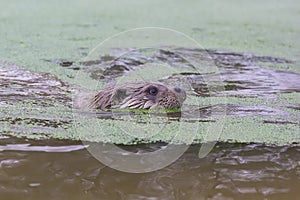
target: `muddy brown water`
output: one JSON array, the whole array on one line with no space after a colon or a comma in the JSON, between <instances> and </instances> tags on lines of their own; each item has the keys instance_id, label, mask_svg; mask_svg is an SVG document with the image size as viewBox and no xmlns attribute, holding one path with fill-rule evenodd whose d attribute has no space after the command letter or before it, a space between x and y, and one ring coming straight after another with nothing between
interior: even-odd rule
<instances>
[{"instance_id":1,"label":"muddy brown water","mask_svg":"<svg viewBox=\"0 0 300 200\"><path fill-rule=\"evenodd\" d=\"M109 168L94 158L79 141L51 139L32 140L26 137L26 131L38 134L50 134L58 130L71 128L72 122L72 114L43 116L38 114L21 116L11 112L10 108L19 102L29 102L36 108L53 108L58 104L70 108L72 104L70 95L74 89L72 85L65 82L48 73L39 73L22 70L17 66L9 63L0 62L0 106L2 110L0 121L2 126L10 125L2 131L0 141L0 199L7 199L152 199L287 199L300 199L300 145L287 145L281 146L256 143L247 144L229 143L217 143L214 148L206 157L199 159L198 152L201 145L192 145L180 158L170 165L160 170L148 173L135 174L122 172ZM274 99L279 94L300 92L300 74L283 69L279 70L267 66L272 64L287 65L292 62L284 59L247 54L208 50L208 54L219 68L225 85L223 91L210 92L203 78L203 74L193 72L172 74L165 79L172 80L188 80L192 87L190 94L199 97L225 95L236 98L253 98ZM113 82L115 78L142 67L147 63L168 63L175 66L191 65L186 58L197 60L203 57L202 50L181 48L169 50L157 50L151 54L117 58L113 55L107 55L94 60L80 62L76 62L59 59L49 59L44 62L56 62L58 66L87 73L92 79ZM296 101L292 103L284 103L274 108L267 105L246 105L231 103L227 104L226 117L235 116L239 117L250 116L271 116L268 120L264 119L266 123L286 125L291 124L299 124L299 118L292 117L285 107L299 113L300 103ZM139 153L157 150L165 145L156 143L121 147L128 150ZM199 121L204 120L210 116L211 110L219 105L198 107L190 107L200 111ZM101 113L96 117L109 118L109 114ZM21 138L13 136L11 132L23 134ZM283 116L280 120L272 118L279 115ZM205 76L214 77L215 73L209 73ZM34 128L30 127L34 123Z\"/></svg>"},{"instance_id":2,"label":"muddy brown water","mask_svg":"<svg viewBox=\"0 0 300 200\"><path fill-rule=\"evenodd\" d=\"M218 144L210 154L201 160L196 153L200 147L196 145L190 147L188 151L179 159L169 166L157 171L141 174L134 174L122 172L107 167L91 156L87 150L72 150L77 143L66 141L50 141L42 143L37 143L33 141L26 141L39 148L18 151L18 147L13 151L0 151L1 199L242 199L297 199L299 195L299 182L300 170L299 163L300 151L299 147L285 147L267 146L260 144ZM48 144L52 145L71 147L65 149L66 153L61 150L49 149ZM11 138L1 142L17 143L25 141Z\"/></svg>"}]
</instances>

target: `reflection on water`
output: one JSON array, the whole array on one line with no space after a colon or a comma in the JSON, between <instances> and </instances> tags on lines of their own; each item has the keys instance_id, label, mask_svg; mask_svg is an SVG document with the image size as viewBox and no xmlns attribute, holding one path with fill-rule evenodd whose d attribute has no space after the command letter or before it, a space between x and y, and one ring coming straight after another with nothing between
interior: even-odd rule
<instances>
[{"instance_id":1,"label":"reflection on water","mask_svg":"<svg viewBox=\"0 0 300 200\"><path fill-rule=\"evenodd\" d=\"M0 189L0 199L145 199L278 199L294 199L300 196L300 149L299 145L282 146L258 144L238 144L220 143L203 159L198 158L199 145L194 145L179 159L168 167L150 173L140 174L131 174L117 171L103 165L89 154L84 145L77 141L49 139L45 140L33 140L29 138L42 139L52 134L54 139L72 133L73 117L71 110L71 86L50 74L30 72L8 63L0 62ZM231 100L226 106L226 118L256 117L262 124L279 125L284 128L289 125L300 126L299 102L294 95L285 101L281 101L281 94L298 94L300 90L300 75L293 72L273 69L264 64L290 64L289 60L254 55L208 50L203 55L203 50L178 48L165 50L157 49L150 53L136 52L132 55L117 58L115 55L105 55L96 60L77 63L61 59L45 61L58 63L60 67L87 72L92 79L113 82L115 78L134 70L139 69L150 63L167 63L171 66L193 68L191 60L195 62L208 60L212 58L219 69L224 82L224 91L209 91L205 79L214 80L215 73L210 71L196 72L183 72L175 73L161 79L162 82L171 83L186 79L193 88L187 88L189 97L202 99L227 95ZM218 110L222 110L223 102L198 106L188 101L185 116L191 122L205 123L217 121L218 117ZM163 143L121 147L134 152L157 151ZM98 112L95 117L111 120L112 113ZM114 112L114 117L133 114ZM94 115L95 113L76 111L81 115ZM22 140L11 135L23 136ZM18 107L20 102L25 103L23 107ZM180 117L174 113L173 120ZM210 119L213 110L215 119ZM239 134L246 133L235 130ZM220 112L220 117L225 113ZM204 57L209 54L210 58Z\"/></svg>"},{"instance_id":2,"label":"reflection on water","mask_svg":"<svg viewBox=\"0 0 300 200\"><path fill-rule=\"evenodd\" d=\"M117 171L105 166L92 157L85 149L66 153L62 152L56 152L48 153L44 152L16 151L6 150L0 152L0 178L1 182L0 193L2 199L113 199L238 199L242 198L251 199L294 199L300 195L299 187L300 179L300 146L286 146L280 147L257 144L218 144L209 155L202 159L197 158L198 145L194 145L179 159L169 166L160 170L151 173L133 174ZM33 145L38 146L45 145L60 146L68 144L72 146L77 145L76 142L54 141L41 142L27 141ZM19 139L5 139L12 143L26 142ZM157 148L155 144L146 147L153 150Z\"/></svg>"}]
</instances>

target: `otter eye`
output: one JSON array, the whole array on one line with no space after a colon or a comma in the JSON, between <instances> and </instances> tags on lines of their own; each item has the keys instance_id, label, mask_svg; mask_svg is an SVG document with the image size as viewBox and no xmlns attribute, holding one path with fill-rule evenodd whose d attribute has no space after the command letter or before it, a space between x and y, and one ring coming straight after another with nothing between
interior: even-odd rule
<instances>
[{"instance_id":1,"label":"otter eye","mask_svg":"<svg viewBox=\"0 0 300 200\"><path fill-rule=\"evenodd\" d=\"M156 95L158 93L158 89L157 88L153 86L154 87L150 87L149 90L149 94L154 95Z\"/></svg>"}]
</instances>

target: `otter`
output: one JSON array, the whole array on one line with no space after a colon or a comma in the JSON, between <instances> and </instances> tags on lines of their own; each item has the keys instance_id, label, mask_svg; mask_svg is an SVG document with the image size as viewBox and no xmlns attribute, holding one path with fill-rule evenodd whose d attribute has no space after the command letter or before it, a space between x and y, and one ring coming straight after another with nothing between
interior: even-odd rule
<instances>
[{"instance_id":1,"label":"otter","mask_svg":"<svg viewBox=\"0 0 300 200\"><path fill-rule=\"evenodd\" d=\"M116 108L142 109L152 109L156 108L173 109L180 108L185 100L186 98L186 94L185 90L179 87L168 87L161 83L153 82L135 81L137 82L132 82L119 84L112 86L107 87L97 93L91 101L89 107L91 108L103 110L107 109Z\"/></svg>"}]
</instances>

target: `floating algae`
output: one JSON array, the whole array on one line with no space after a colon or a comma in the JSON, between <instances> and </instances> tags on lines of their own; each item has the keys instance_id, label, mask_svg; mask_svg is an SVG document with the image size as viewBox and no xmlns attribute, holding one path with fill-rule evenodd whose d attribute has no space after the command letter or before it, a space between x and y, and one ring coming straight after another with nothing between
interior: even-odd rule
<instances>
[{"instance_id":1,"label":"floating algae","mask_svg":"<svg viewBox=\"0 0 300 200\"><path fill-rule=\"evenodd\" d=\"M79 109L72 109L71 95L73 91L89 90L81 87L85 79L100 78L110 65L106 64L110 62L132 67L129 72L149 73L148 68L164 62L174 65L183 66L188 63L177 55L184 55L190 59L203 57L203 50L179 48L170 48L166 51L158 48L150 52L137 51L133 57L121 57L116 60L114 55L101 57L99 61L81 63L81 69L84 79L78 80L79 86L67 83L48 73L38 73L20 69L14 65L3 63L1 67L0 102L1 116L0 121L1 125L0 132L3 136L8 135L36 139L52 138L123 144L130 144L160 142L177 143L203 143L212 141L237 142L258 142L283 145L300 142L299 127L299 74L270 68L261 63L273 63L277 65L289 63L288 60L237 53L215 51L209 50L209 56L215 59L223 78L224 90L210 90L220 87L216 81L213 87L209 88L205 81L218 75L217 72L211 71L195 73L189 67L171 71L170 75L165 71L160 72L158 66L156 75L162 74L162 78L154 76L151 78L171 85L182 80L186 80L187 99L182 108L182 113L176 117L166 113L159 114L123 112L119 111L96 113L92 111L83 111ZM115 74L107 74L104 81L111 80L116 80ZM124 74L123 68L119 68L119 76ZM100 80L98 86L103 87L104 83ZM290 81L285 85L287 75ZM68 67L75 64L69 63ZM131 81L125 79L120 81ZM75 70L70 68L70 72Z\"/></svg>"}]
</instances>

